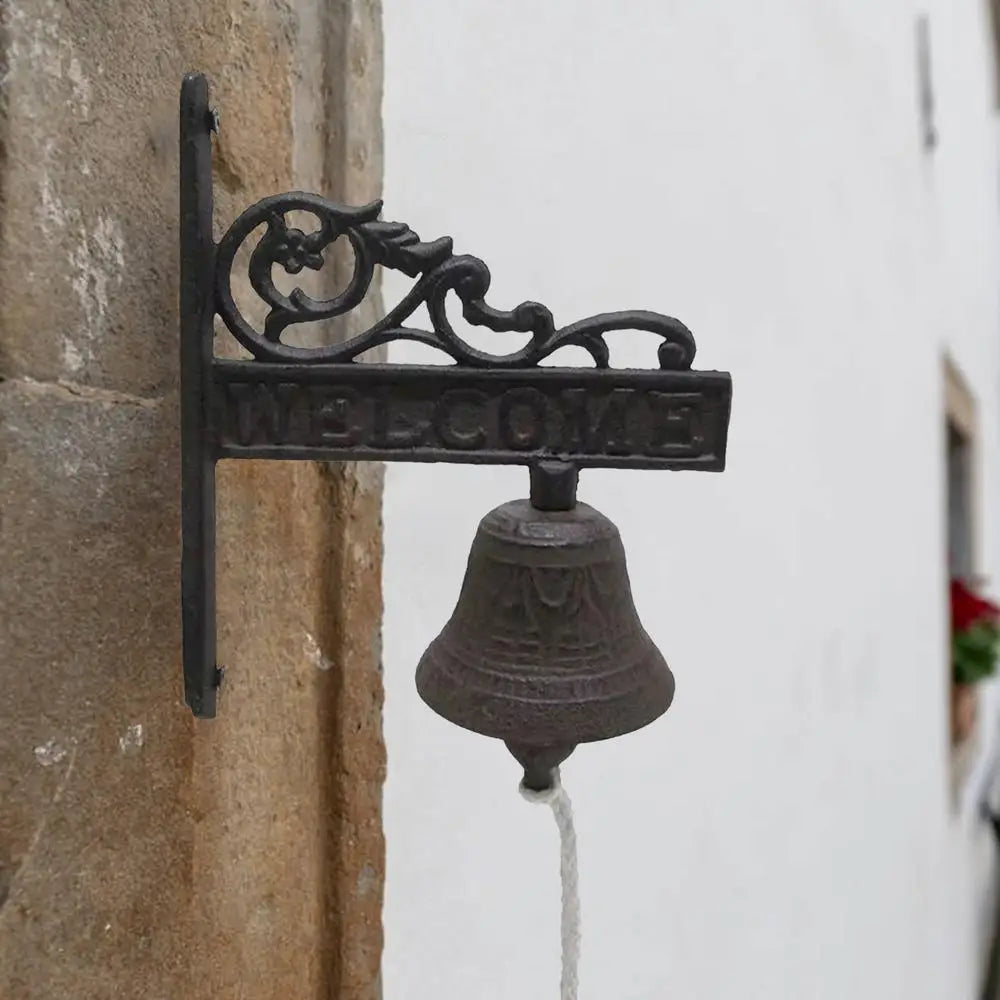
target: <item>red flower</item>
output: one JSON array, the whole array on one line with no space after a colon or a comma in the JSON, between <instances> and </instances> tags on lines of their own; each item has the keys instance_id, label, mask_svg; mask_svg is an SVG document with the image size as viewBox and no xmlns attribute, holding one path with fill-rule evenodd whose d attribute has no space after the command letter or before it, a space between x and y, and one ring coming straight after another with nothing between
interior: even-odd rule
<instances>
[{"instance_id":1,"label":"red flower","mask_svg":"<svg viewBox=\"0 0 1000 1000\"><path fill-rule=\"evenodd\" d=\"M988 622L1000 623L1000 607L980 597L961 581L954 578L951 582L951 625L953 633L963 632L976 624Z\"/></svg>"}]
</instances>

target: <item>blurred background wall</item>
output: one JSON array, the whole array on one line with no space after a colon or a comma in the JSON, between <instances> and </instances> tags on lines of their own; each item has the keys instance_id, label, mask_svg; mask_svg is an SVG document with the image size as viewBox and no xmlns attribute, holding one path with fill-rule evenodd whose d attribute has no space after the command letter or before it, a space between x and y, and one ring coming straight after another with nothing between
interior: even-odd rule
<instances>
[{"instance_id":1,"label":"blurred background wall","mask_svg":"<svg viewBox=\"0 0 1000 1000\"><path fill-rule=\"evenodd\" d=\"M698 337L696 367L732 370L734 397L728 468L723 476L586 472L579 493L621 526L639 612L677 675L677 700L662 723L612 744L580 747L562 772L578 811L584 929L582 995L626 1000L762 998L954 1000L976 997L993 923L995 846L975 804L1000 720L992 690L980 691L978 730L954 748L949 720L947 418L950 405L971 409L968 525L974 570L996 580L1000 550L1000 383L998 163L994 31L987 4L974 0L727 3L642 0L628 3L510 0L502 4L385 1L386 214L406 219L424 238L453 234L457 250L484 257L494 273L490 302L505 309L526 298L548 303L560 324L604 309L651 308L679 316ZM554 991L558 976L557 846L550 818L517 796L518 770L503 748L431 716L413 692L412 668L453 608L477 521L493 505L528 492L524 471L392 466L385 504L387 866L385 996L512 1000ZM622 333L613 345L613 364L654 366L654 341ZM392 361L426 359L422 349L393 344ZM473 333L477 343L510 348L517 338ZM391 303L409 286L395 274L384 285ZM921 58L920 17L931 59Z\"/></svg>"}]
</instances>

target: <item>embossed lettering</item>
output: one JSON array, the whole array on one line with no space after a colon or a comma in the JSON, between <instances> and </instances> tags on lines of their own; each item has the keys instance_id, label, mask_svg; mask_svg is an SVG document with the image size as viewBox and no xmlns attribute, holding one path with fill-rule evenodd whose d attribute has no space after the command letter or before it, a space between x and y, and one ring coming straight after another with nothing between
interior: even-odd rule
<instances>
[{"instance_id":1,"label":"embossed lettering","mask_svg":"<svg viewBox=\"0 0 1000 1000\"><path fill-rule=\"evenodd\" d=\"M700 449L703 443L698 416L699 397L693 394L673 394L653 391L647 394L651 416L649 443L646 453L654 455L685 453Z\"/></svg>"},{"instance_id":2,"label":"embossed lettering","mask_svg":"<svg viewBox=\"0 0 1000 1000\"><path fill-rule=\"evenodd\" d=\"M560 407L563 418L563 449L567 451L581 450L587 453L628 454L633 450L628 429L629 410L636 402L637 394L635 390L622 388L597 396L582 389L566 389L560 396Z\"/></svg>"},{"instance_id":3,"label":"embossed lettering","mask_svg":"<svg viewBox=\"0 0 1000 1000\"><path fill-rule=\"evenodd\" d=\"M423 443L428 428L431 422L425 412L430 407L422 407L410 401L393 401L390 387L383 387L374 395L374 415L372 445L377 448L398 449L416 448Z\"/></svg>"},{"instance_id":4,"label":"embossed lettering","mask_svg":"<svg viewBox=\"0 0 1000 1000\"><path fill-rule=\"evenodd\" d=\"M517 451L527 451L538 447L544 440L546 429L547 401L545 396L536 389L528 388L509 389L502 395L499 405L499 431L501 439L508 448Z\"/></svg>"},{"instance_id":5,"label":"embossed lettering","mask_svg":"<svg viewBox=\"0 0 1000 1000\"><path fill-rule=\"evenodd\" d=\"M358 411L362 399L354 388L343 386L324 387L316 385L312 391L314 409L313 420L314 435L321 443L337 446L345 446L356 445L361 442L363 429Z\"/></svg>"},{"instance_id":6,"label":"embossed lettering","mask_svg":"<svg viewBox=\"0 0 1000 1000\"><path fill-rule=\"evenodd\" d=\"M304 370L298 382L289 367L219 361L211 404L219 457L369 458L394 460L523 462L541 454L559 455L584 467L602 466L719 469L724 465L729 396L728 377L715 373L565 372L539 369L455 375L453 369L421 369L408 378L376 365L347 365L335 375L319 366Z\"/></svg>"},{"instance_id":7,"label":"embossed lettering","mask_svg":"<svg viewBox=\"0 0 1000 1000\"><path fill-rule=\"evenodd\" d=\"M226 385L226 389L235 403L236 438L245 446L263 442L281 444L295 438L296 406L301 388L293 383L281 383L273 384L249 382L237 382Z\"/></svg>"},{"instance_id":8,"label":"embossed lettering","mask_svg":"<svg viewBox=\"0 0 1000 1000\"><path fill-rule=\"evenodd\" d=\"M474 389L455 389L444 392L439 399L435 408L434 421L434 428L439 438L447 448L476 450L483 447L488 437L484 425L485 410L489 400L488 396L482 391Z\"/></svg>"}]
</instances>

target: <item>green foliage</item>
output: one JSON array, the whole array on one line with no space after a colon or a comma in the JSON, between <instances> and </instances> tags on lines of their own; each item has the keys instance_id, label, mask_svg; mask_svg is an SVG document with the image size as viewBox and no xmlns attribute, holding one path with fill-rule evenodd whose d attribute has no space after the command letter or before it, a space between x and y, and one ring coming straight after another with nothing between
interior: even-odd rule
<instances>
[{"instance_id":1,"label":"green foliage","mask_svg":"<svg viewBox=\"0 0 1000 1000\"><path fill-rule=\"evenodd\" d=\"M952 639L952 661L954 682L961 684L974 684L994 674L997 666L998 647L1000 647L1000 630L993 622L981 621L960 632L954 633Z\"/></svg>"}]
</instances>

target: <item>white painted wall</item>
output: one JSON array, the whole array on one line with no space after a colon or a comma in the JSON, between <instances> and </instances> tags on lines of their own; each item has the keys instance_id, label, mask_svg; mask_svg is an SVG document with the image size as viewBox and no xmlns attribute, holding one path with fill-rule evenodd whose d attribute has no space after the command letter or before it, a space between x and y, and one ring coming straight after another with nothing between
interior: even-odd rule
<instances>
[{"instance_id":1,"label":"white painted wall","mask_svg":"<svg viewBox=\"0 0 1000 1000\"><path fill-rule=\"evenodd\" d=\"M662 722L617 742L580 748L563 769L578 810L585 929L582 997L617 999L973 1000L991 918L994 846L969 804L956 816L948 797L941 354L951 350L978 396L985 437L983 565L997 577L1000 537L991 520L1000 499L997 156L985 0L930 0L940 146L932 156L921 150L916 98L914 4L900 0L726 2L537 0L386 0L386 213L487 260L495 277L490 301L505 308L526 297L549 303L560 323L606 309L649 307L682 317L699 339L697 367L731 369L736 387L726 474L585 473L580 494L620 524L640 613L677 674L677 700ZM451 613L479 516L528 488L524 471L391 466L386 497L386 724L389 755L385 991L388 1000L516 1000L557 995L558 901L556 838L550 817L516 795L517 768L501 745L449 726L418 701L411 674L421 652ZM654 339L618 334L614 363L652 365ZM393 302L409 284L389 277L386 295ZM425 358L420 350L399 346L393 360Z\"/></svg>"}]
</instances>

